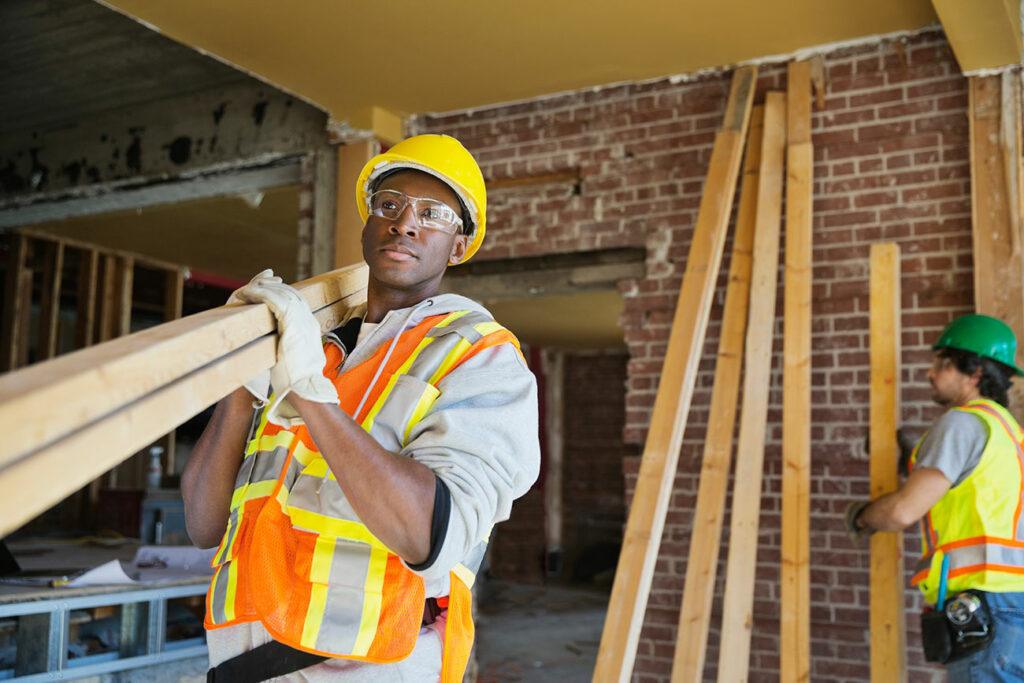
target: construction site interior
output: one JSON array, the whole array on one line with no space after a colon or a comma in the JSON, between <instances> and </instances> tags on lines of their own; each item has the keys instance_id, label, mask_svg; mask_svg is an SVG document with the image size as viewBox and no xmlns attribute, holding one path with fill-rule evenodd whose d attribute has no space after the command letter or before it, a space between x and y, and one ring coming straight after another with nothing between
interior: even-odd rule
<instances>
[{"instance_id":1,"label":"construction site interior","mask_svg":"<svg viewBox=\"0 0 1024 683\"><path fill-rule=\"evenodd\" d=\"M935 336L956 317L973 311L998 316L1024 339L1024 168L1020 0L644 0L628 3L457 2L295 3L6 0L0 6L0 373L0 426L10 439L0 456L0 680L205 681L208 657L203 622L211 553L190 547L180 486L182 471L217 402L242 380L175 387L272 328L250 331L188 367L169 339L220 307L256 273L267 267L329 308L358 290L330 291L325 274L362 261L354 182L366 160L412 134L443 133L459 139L481 164L488 192L487 239L472 263L448 269L443 287L483 303L518 339L539 387L541 476L494 533L477 585L477 641L467 681L940 681L946 673L922 657L918 620L922 599L907 583L921 547L916 532L876 534L869 548L848 538L843 517L850 502L896 489L896 428L921 436L939 414L926 379ZM1012 411L1020 420L1024 403L1014 391Z\"/></svg>"}]
</instances>

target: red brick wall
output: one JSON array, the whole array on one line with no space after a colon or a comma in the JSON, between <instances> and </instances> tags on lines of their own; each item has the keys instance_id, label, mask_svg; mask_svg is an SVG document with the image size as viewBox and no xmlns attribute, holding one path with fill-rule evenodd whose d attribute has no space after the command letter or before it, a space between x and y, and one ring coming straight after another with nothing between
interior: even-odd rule
<instances>
[{"instance_id":1,"label":"red brick wall","mask_svg":"<svg viewBox=\"0 0 1024 683\"><path fill-rule=\"evenodd\" d=\"M567 352L564 365L564 381L563 526L564 569L560 579L571 579L579 556L593 568L583 571L589 578L600 566L614 564L618 552L609 552L609 547L621 543L624 503L623 458L637 455L638 447L623 444L624 394L627 356L623 351ZM545 510L543 472L548 460L544 457L541 478L528 494L515 503L510 519L495 529L489 563L491 573L500 578L533 583L545 582ZM539 371L539 354L532 354L530 363Z\"/></svg>"},{"instance_id":2,"label":"red brick wall","mask_svg":"<svg viewBox=\"0 0 1024 683\"><path fill-rule=\"evenodd\" d=\"M622 437L625 414L625 386L628 355L618 352L570 354L565 358L565 408L563 496L563 545L565 549L565 577L585 580L611 568L617 559L617 548L621 543L625 514L622 466L624 459L638 456L639 447L625 444Z\"/></svg>"},{"instance_id":3,"label":"red brick wall","mask_svg":"<svg viewBox=\"0 0 1024 683\"><path fill-rule=\"evenodd\" d=\"M930 341L948 320L972 307L972 288L966 84L941 33L932 31L912 38L838 50L827 55L827 107L814 113L815 174L813 351L812 586L812 673L815 680L867 680L868 554L851 546L843 533L842 512L850 500L867 495L868 365L867 277L869 243L894 239L902 247L904 422L920 430L936 415L924 379ZM624 437L631 444L643 443L715 130L722 115L730 77L714 75L674 84L668 80L573 93L474 112L420 118L419 129L455 134L478 156L489 179L547 173L578 167L583 182L503 189L491 192L488 241L478 258L497 258L635 245L647 247L647 277L619 285L626 305L621 319L629 353ZM636 665L637 681L668 680L682 582L724 290L723 276L713 312ZM777 680L781 400L777 337L755 602L751 680ZM922 666L916 633L915 595L907 591L913 681L933 680L936 670ZM758 92L786 86L782 65L762 68ZM625 461L627 494L633 489L637 466L636 458ZM712 634L709 671L717 660L716 632Z\"/></svg>"}]
</instances>

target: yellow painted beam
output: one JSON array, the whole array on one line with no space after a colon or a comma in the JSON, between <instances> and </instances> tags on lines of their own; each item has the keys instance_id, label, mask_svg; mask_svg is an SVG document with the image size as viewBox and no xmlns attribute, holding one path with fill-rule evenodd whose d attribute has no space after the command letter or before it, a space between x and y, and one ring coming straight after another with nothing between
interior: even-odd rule
<instances>
[{"instance_id":1,"label":"yellow painted beam","mask_svg":"<svg viewBox=\"0 0 1024 683\"><path fill-rule=\"evenodd\" d=\"M962 71L966 73L980 70L997 68L1020 63L1022 56L1021 20L1019 4L1013 0L932 0L933 6L939 17Z\"/></svg>"},{"instance_id":2,"label":"yellow painted beam","mask_svg":"<svg viewBox=\"0 0 1024 683\"><path fill-rule=\"evenodd\" d=\"M371 113L372 128L375 138L385 144L394 145L405 137L405 118L400 114L392 110L377 106L373 106Z\"/></svg>"}]
</instances>

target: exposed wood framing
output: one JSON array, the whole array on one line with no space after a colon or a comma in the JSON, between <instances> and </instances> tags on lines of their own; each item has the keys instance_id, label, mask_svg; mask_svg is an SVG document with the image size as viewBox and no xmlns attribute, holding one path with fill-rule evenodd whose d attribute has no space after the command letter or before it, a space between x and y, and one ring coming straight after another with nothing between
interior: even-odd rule
<instances>
[{"instance_id":1,"label":"exposed wood framing","mask_svg":"<svg viewBox=\"0 0 1024 683\"><path fill-rule=\"evenodd\" d=\"M750 281L764 111L762 105L753 108L743 168L743 174L723 316L697 497L694 514L671 680L675 683L699 683L703 677L723 518L730 467L750 291Z\"/></svg>"},{"instance_id":2,"label":"exposed wood framing","mask_svg":"<svg viewBox=\"0 0 1024 683\"><path fill-rule=\"evenodd\" d=\"M313 198L311 276L327 272L335 268L335 230L337 214L337 173L338 169L337 148L329 146L324 146L314 152ZM348 263L356 262L360 259L352 259Z\"/></svg>"},{"instance_id":3,"label":"exposed wood framing","mask_svg":"<svg viewBox=\"0 0 1024 683\"><path fill-rule=\"evenodd\" d=\"M1018 339L1024 339L1024 252L1021 248L1021 203L1024 199L1021 189L1022 176L1021 115L1020 111L1021 87L1019 77L986 76L969 78L970 149L975 308L977 312L1001 318L1012 328ZM1011 409L1019 420L1024 414L1024 386L1016 382L1011 392Z\"/></svg>"},{"instance_id":4,"label":"exposed wood framing","mask_svg":"<svg viewBox=\"0 0 1024 683\"><path fill-rule=\"evenodd\" d=\"M679 455L705 335L745 141L756 80L756 66L740 67L734 75L721 131L717 133L684 274L634 496L628 519L593 678L596 682L627 681L631 675Z\"/></svg>"},{"instance_id":5,"label":"exposed wood framing","mask_svg":"<svg viewBox=\"0 0 1024 683\"><path fill-rule=\"evenodd\" d=\"M118 257L112 254L104 254L101 258L101 265L97 305L98 313L98 334L95 341L101 343L112 339L118 336L118 300L117 279Z\"/></svg>"},{"instance_id":6,"label":"exposed wood framing","mask_svg":"<svg viewBox=\"0 0 1024 683\"><path fill-rule=\"evenodd\" d=\"M11 427L12 446L0 453L0 476L6 495L0 498L0 537L229 393L275 361L275 324L269 309L262 305L221 307L61 357L0 378L0 422ZM319 276L297 285L325 331L334 328L355 307L365 302L366 268L361 265ZM54 395L64 398L65 411L38 410L38 405L54 405ZM52 473L62 473L56 482Z\"/></svg>"},{"instance_id":7,"label":"exposed wood framing","mask_svg":"<svg viewBox=\"0 0 1024 683\"><path fill-rule=\"evenodd\" d=\"M44 251L44 260L41 304L40 309L39 347L38 360L47 360L57 355L58 334L59 330L59 315L64 254L64 243L56 242L48 245Z\"/></svg>"},{"instance_id":8,"label":"exposed wood framing","mask_svg":"<svg viewBox=\"0 0 1024 683\"><path fill-rule=\"evenodd\" d=\"M182 269L166 272L164 321L168 322L178 319L182 316L183 308L184 282L184 273ZM174 475L176 471L176 431L172 430L163 438L162 443L165 450L164 466L166 475Z\"/></svg>"},{"instance_id":9,"label":"exposed wood framing","mask_svg":"<svg viewBox=\"0 0 1024 683\"><path fill-rule=\"evenodd\" d=\"M787 110L787 161L783 363L782 506L781 525L780 678L785 681L804 682L810 678L810 577L809 572L811 387L810 383L811 319L813 152L811 137L811 93L812 65L808 62L791 62L788 69Z\"/></svg>"},{"instance_id":10,"label":"exposed wood framing","mask_svg":"<svg viewBox=\"0 0 1024 683\"><path fill-rule=\"evenodd\" d=\"M11 245L6 266L6 278L4 292L4 309L0 332L0 370L9 371L17 367L20 342L22 338L21 329L25 317L22 313L25 298L21 296L28 257L28 240L21 236L13 238Z\"/></svg>"},{"instance_id":11,"label":"exposed wood framing","mask_svg":"<svg viewBox=\"0 0 1024 683\"><path fill-rule=\"evenodd\" d=\"M75 335L75 348L85 348L92 345L95 336L96 314L96 298L99 269L99 252L94 249L80 249L77 296L77 313Z\"/></svg>"},{"instance_id":12,"label":"exposed wood framing","mask_svg":"<svg viewBox=\"0 0 1024 683\"><path fill-rule=\"evenodd\" d=\"M900 389L901 321L900 250L896 243L876 243L871 246L870 259L870 497L874 499L898 489L899 485L897 470L898 456L895 434L901 420ZM871 682L876 683L902 683L907 680L903 577L903 536L901 532L877 532L870 537L870 606Z\"/></svg>"},{"instance_id":13,"label":"exposed wood framing","mask_svg":"<svg viewBox=\"0 0 1024 683\"><path fill-rule=\"evenodd\" d=\"M356 204L355 190L358 176L366 162L379 152L380 146L376 140L366 139L354 141L339 147L337 151L336 196L336 211L334 245L334 266L338 267L362 261L361 234L363 227Z\"/></svg>"},{"instance_id":14,"label":"exposed wood framing","mask_svg":"<svg viewBox=\"0 0 1024 683\"><path fill-rule=\"evenodd\" d=\"M770 385L772 341L774 334L784 156L786 137L786 102L784 93L770 92L766 97L750 291L758 293L751 301L745 347L744 380L726 575L721 642L726 645L719 650L718 680L724 683L741 683L747 680L753 617L753 599L760 513L764 446L767 423L767 405Z\"/></svg>"}]
</instances>

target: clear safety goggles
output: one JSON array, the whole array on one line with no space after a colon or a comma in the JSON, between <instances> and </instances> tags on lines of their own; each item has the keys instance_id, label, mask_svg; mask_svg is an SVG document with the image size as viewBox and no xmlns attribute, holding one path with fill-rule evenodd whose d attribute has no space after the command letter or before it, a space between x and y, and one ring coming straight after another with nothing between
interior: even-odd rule
<instances>
[{"instance_id":1,"label":"clear safety goggles","mask_svg":"<svg viewBox=\"0 0 1024 683\"><path fill-rule=\"evenodd\" d=\"M385 218L392 221L398 220L408 205L412 204L418 226L424 229L440 231L449 234L455 234L464 223L456 211L441 201L429 198L412 197L396 190L378 190L367 197L368 210L371 215Z\"/></svg>"}]
</instances>

